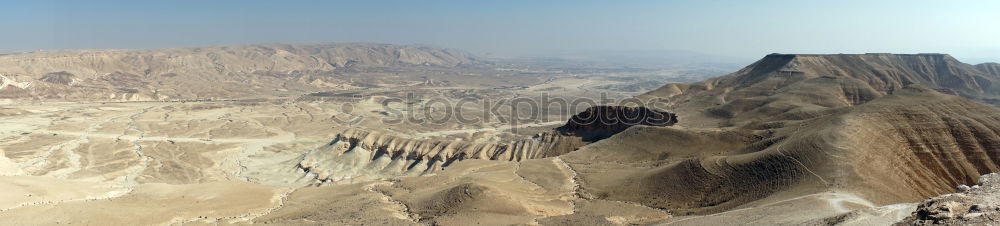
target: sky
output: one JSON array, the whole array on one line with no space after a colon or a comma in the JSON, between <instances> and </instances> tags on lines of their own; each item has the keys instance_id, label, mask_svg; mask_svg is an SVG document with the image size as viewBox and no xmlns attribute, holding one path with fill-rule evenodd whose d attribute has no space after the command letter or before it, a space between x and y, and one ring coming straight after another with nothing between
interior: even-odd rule
<instances>
[{"instance_id":1,"label":"sky","mask_svg":"<svg viewBox=\"0 0 1000 226\"><path fill-rule=\"evenodd\" d=\"M1000 60L1000 0L967 0L947 1L925 0L848 0L828 1L794 0L730 1L721 0L679 1L666 0L650 1L527 1L516 0L494 1L416 1L410 0L388 1L255 1L196 1L182 0L160 1L74 1L0 1L0 51L15 51L94 48L155 48L257 43L316 42L369 42L424 45L461 49L477 54L508 56L539 55L563 51L616 51L683 50L729 57L758 58L769 53L855 53L878 52L907 53L949 53L959 58L973 61Z\"/></svg>"}]
</instances>

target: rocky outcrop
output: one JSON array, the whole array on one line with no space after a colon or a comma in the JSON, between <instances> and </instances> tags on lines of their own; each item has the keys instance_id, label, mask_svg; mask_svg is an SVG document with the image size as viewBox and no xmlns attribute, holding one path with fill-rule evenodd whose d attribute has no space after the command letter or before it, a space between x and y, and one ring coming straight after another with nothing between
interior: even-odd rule
<instances>
[{"instance_id":1,"label":"rocky outcrop","mask_svg":"<svg viewBox=\"0 0 1000 226\"><path fill-rule=\"evenodd\" d=\"M317 180L324 182L361 181L382 178L433 173L457 161L468 159L476 159L510 161L517 161L554 156L573 150L579 142L567 137L548 133L544 133L525 139L504 143L483 143L428 139L414 139L373 132L357 130L349 130L337 135L331 143L315 150L308 152L298 166L306 172L314 174Z\"/></svg>"},{"instance_id":2,"label":"rocky outcrop","mask_svg":"<svg viewBox=\"0 0 1000 226\"><path fill-rule=\"evenodd\" d=\"M56 72L47 73L40 78L39 77L39 81L56 84L69 85L73 83L75 75L64 71Z\"/></svg>"},{"instance_id":3,"label":"rocky outcrop","mask_svg":"<svg viewBox=\"0 0 1000 226\"><path fill-rule=\"evenodd\" d=\"M34 84L29 81L19 81L0 74L0 99L13 99L31 97L31 93L27 90Z\"/></svg>"},{"instance_id":4,"label":"rocky outcrop","mask_svg":"<svg viewBox=\"0 0 1000 226\"><path fill-rule=\"evenodd\" d=\"M582 137L584 141L592 142L609 137L630 127L637 125L660 126L671 126L677 122L677 118L675 114L654 110L644 107L612 106L595 106L573 116L568 120L566 124L555 130L565 135Z\"/></svg>"},{"instance_id":5,"label":"rocky outcrop","mask_svg":"<svg viewBox=\"0 0 1000 226\"><path fill-rule=\"evenodd\" d=\"M948 194L932 198L920 203L911 216L895 224L900 226L907 225L985 225L996 224L1000 219L1000 174L993 173L980 176L978 181L979 185L970 186L964 185L958 186L959 193Z\"/></svg>"},{"instance_id":6,"label":"rocky outcrop","mask_svg":"<svg viewBox=\"0 0 1000 226\"><path fill-rule=\"evenodd\" d=\"M673 125L677 120L676 116L670 113L652 110L642 107L606 106L598 106L576 115L563 126L552 131L537 134L529 138L506 142L487 143L447 140L406 138L394 135L360 130L347 130L337 135L331 143L306 154L298 165L304 171L315 175L317 180L324 182L353 181L432 173L458 161L470 159L517 161L557 156L571 152L587 144L613 135L635 125L664 126Z\"/></svg>"}]
</instances>

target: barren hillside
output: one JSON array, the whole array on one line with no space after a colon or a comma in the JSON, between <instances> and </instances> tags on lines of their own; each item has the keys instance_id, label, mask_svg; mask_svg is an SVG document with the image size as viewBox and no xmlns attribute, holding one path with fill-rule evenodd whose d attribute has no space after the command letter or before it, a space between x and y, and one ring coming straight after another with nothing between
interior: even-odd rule
<instances>
[{"instance_id":1,"label":"barren hillside","mask_svg":"<svg viewBox=\"0 0 1000 226\"><path fill-rule=\"evenodd\" d=\"M976 66L962 63L945 54L848 54L826 55L791 54L771 54L739 71L728 75L692 84L668 84L642 96L660 100L686 117L687 125L708 126L712 124L730 125L773 120L795 120L814 117L829 109L859 105L909 85L918 84L943 92L959 95L966 98L996 105L1000 103L1000 85L1000 76L992 72L987 64Z\"/></svg>"}]
</instances>

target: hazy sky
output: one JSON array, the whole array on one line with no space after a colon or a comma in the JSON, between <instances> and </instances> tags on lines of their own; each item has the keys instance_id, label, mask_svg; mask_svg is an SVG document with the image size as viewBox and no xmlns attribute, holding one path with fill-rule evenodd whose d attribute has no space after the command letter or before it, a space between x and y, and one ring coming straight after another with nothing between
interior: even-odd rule
<instances>
[{"instance_id":1,"label":"hazy sky","mask_svg":"<svg viewBox=\"0 0 1000 226\"><path fill-rule=\"evenodd\" d=\"M0 51L77 48L149 48L271 42L376 42L402 44L421 44L462 49L479 54L542 54L554 51L583 50L687 50L718 55L755 58L774 52L789 53L944 52L966 59L1000 59L1000 0L941 1L921 0L848 0L826 1L791 0L745 1L521 1L515 0L493 1L246 1L57 1L3 1L0 5Z\"/></svg>"}]
</instances>

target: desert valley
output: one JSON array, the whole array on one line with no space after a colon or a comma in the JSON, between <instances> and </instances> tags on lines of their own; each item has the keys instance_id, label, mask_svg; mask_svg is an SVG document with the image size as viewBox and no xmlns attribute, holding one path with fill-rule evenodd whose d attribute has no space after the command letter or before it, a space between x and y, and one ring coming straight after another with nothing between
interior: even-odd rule
<instances>
[{"instance_id":1,"label":"desert valley","mask_svg":"<svg viewBox=\"0 0 1000 226\"><path fill-rule=\"evenodd\" d=\"M1000 63L966 64L946 54L770 54L741 69L706 67L635 68L523 63L481 58L458 50L416 46L363 43L325 43L317 44L269 44L138 50L65 50L0 54L0 188L6 191L0 199L0 222L13 225L214 225L245 224L309 225L718 225L722 224L793 225L986 224L1000 219L1000 175L1000 145Z\"/></svg>"}]
</instances>

